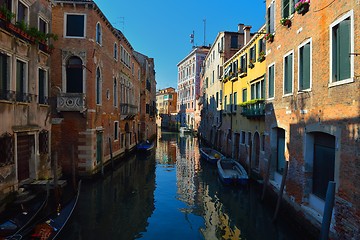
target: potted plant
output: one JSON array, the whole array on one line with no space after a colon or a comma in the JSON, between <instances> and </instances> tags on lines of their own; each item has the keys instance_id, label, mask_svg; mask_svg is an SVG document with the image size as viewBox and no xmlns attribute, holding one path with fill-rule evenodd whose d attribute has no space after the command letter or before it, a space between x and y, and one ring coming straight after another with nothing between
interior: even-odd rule
<instances>
[{"instance_id":1,"label":"potted plant","mask_svg":"<svg viewBox=\"0 0 360 240\"><path fill-rule=\"evenodd\" d=\"M266 41L270 43L273 42L274 38L274 35L271 33L267 33L265 36Z\"/></svg>"},{"instance_id":2,"label":"potted plant","mask_svg":"<svg viewBox=\"0 0 360 240\"><path fill-rule=\"evenodd\" d=\"M280 24L284 26L287 26L288 28L291 27L292 22L291 21L289 18L283 18L280 20Z\"/></svg>"},{"instance_id":3,"label":"potted plant","mask_svg":"<svg viewBox=\"0 0 360 240\"><path fill-rule=\"evenodd\" d=\"M7 8L5 4L4 4L0 6L0 18L5 20L9 22L15 17L15 15L12 11Z\"/></svg>"},{"instance_id":4,"label":"potted plant","mask_svg":"<svg viewBox=\"0 0 360 240\"><path fill-rule=\"evenodd\" d=\"M303 15L307 12L309 11L310 1L311 0L301 0L295 4L295 10L298 14L302 14Z\"/></svg>"},{"instance_id":5,"label":"potted plant","mask_svg":"<svg viewBox=\"0 0 360 240\"><path fill-rule=\"evenodd\" d=\"M263 51L262 50L259 54L259 56L257 60L260 62L264 61L265 59L265 52Z\"/></svg>"},{"instance_id":6,"label":"potted plant","mask_svg":"<svg viewBox=\"0 0 360 240\"><path fill-rule=\"evenodd\" d=\"M254 61L255 60L251 59L250 58L249 65L248 64L249 68L252 68L250 69L254 68Z\"/></svg>"}]
</instances>

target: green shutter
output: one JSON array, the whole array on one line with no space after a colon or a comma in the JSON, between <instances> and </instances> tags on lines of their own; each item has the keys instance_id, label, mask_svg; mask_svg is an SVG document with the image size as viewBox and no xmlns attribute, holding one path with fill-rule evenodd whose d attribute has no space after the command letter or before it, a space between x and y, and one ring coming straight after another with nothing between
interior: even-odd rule
<instances>
[{"instance_id":1,"label":"green shutter","mask_svg":"<svg viewBox=\"0 0 360 240\"><path fill-rule=\"evenodd\" d=\"M283 5L282 14L283 18L285 18L289 17L290 1L288 0L283 0Z\"/></svg>"},{"instance_id":2,"label":"green shutter","mask_svg":"<svg viewBox=\"0 0 360 240\"><path fill-rule=\"evenodd\" d=\"M309 89L310 87L310 43L305 44L300 50L300 70L299 68L300 73L300 77L299 82L300 82L299 86L300 90Z\"/></svg>"},{"instance_id":3,"label":"green shutter","mask_svg":"<svg viewBox=\"0 0 360 240\"><path fill-rule=\"evenodd\" d=\"M351 74L350 73L350 45L351 47L350 38L350 20L349 18L339 23L339 33L338 37L339 37L338 61L339 73L338 71L339 76L339 80L342 80L350 78Z\"/></svg>"},{"instance_id":4,"label":"green shutter","mask_svg":"<svg viewBox=\"0 0 360 240\"><path fill-rule=\"evenodd\" d=\"M270 98L274 97L274 65L270 67L269 68L269 81L268 96Z\"/></svg>"},{"instance_id":5,"label":"green shutter","mask_svg":"<svg viewBox=\"0 0 360 240\"><path fill-rule=\"evenodd\" d=\"M284 93L286 94L291 93L292 89L292 53L285 58L285 65L284 69L285 73L285 77L284 82L285 80L284 88L285 86Z\"/></svg>"}]
</instances>

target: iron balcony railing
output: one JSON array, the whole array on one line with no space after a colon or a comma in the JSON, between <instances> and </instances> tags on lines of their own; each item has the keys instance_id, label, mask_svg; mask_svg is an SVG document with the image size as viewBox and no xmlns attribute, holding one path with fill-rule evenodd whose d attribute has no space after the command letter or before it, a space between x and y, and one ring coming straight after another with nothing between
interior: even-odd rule
<instances>
[{"instance_id":1,"label":"iron balcony railing","mask_svg":"<svg viewBox=\"0 0 360 240\"><path fill-rule=\"evenodd\" d=\"M249 103L243 106L242 105L242 110L241 114L246 117L249 118L257 118L265 116L265 102L262 100L258 100L257 102L253 103Z\"/></svg>"},{"instance_id":2,"label":"iron balcony railing","mask_svg":"<svg viewBox=\"0 0 360 240\"><path fill-rule=\"evenodd\" d=\"M85 109L85 94L81 93L60 93L57 97L57 110L58 112L65 111L76 111L83 112Z\"/></svg>"}]
</instances>

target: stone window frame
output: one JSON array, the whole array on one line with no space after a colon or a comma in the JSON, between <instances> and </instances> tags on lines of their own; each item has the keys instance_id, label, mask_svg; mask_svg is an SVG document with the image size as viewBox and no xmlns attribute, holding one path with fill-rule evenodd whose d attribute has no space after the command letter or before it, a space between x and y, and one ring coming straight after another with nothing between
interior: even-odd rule
<instances>
[{"instance_id":1,"label":"stone window frame","mask_svg":"<svg viewBox=\"0 0 360 240\"><path fill-rule=\"evenodd\" d=\"M102 45L102 38L103 36L102 31L102 27L99 21L98 23L97 21L96 26L96 43L100 45L101 47Z\"/></svg>"},{"instance_id":2,"label":"stone window frame","mask_svg":"<svg viewBox=\"0 0 360 240\"><path fill-rule=\"evenodd\" d=\"M288 52L283 56L283 89L283 97L289 96L293 95L294 91L294 50L292 50ZM291 75L291 91L287 93L286 91L285 93L285 65L286 57L287 59L290 55L292 56L292 60L291 64L292 70Z\"/></svg>"},{"instance_id":3,"label":"stone window frame","mask_svg":"<svg viewBox=\"0 0 360 240\"><path fill-rule=\"evenodd\" d=\"M68 13L64 13L64 32L63 34L64 38L77 38L82 39L86 38L87 20L87 15L83 13L74 13L70 12ZM84 19L83 26L83 35L81 36L73 36L67 35L67 18L69 15L74 16L72 15L83 16L83 21Z\"/></svg>"},{"instance_id":4,"label":"stone window frame","mask_svg":"<svg viewBox=\"0 0 360 240\"><path fill-rule=\"evenodd\" d=\"M102 75L100 67L98 66L96 69L96 73L95 78L96 76L95 82L96 80L95 89L95 97L96 105L102 105Z\"/></svg>"},{"instance_id":5,"label":"stone window frame","mask_svg":"<svg viewBox=\"0 0 360 240\"><path fill-rule=\"evenodd\" d=\"M38 82L37 86L38 90L37 89L38 97L38 103L41 104L48 104L48 102L47 100L49 96L48 94L49 88L49 83L48 70L41 67L39 67L38 70L37 75L38 73ZM43 101L41 101L40 96L40 71L43 71L44 73L44 87L43 91L44 97Z\"/></svg>"}]
</instances>

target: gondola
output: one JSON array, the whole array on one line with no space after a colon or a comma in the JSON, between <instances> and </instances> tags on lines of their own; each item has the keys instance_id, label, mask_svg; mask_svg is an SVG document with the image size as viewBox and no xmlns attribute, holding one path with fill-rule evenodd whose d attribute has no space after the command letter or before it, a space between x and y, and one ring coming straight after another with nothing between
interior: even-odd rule
<instances>
[{"instance_id":1,"label":"gondola","mask_svg":"<svg viewBox=\"0 0 360 240\"><path fill-rule=\"evenodd\" d=\"M151 142L147 140L148 141L144 141L138 144L137 147L138 152L150 152L154 147L154 142Z\"/></svg>"},{"instance_id":2,"label":"gondola","mask_svg":"<svg viewBox=\"0 0 360 240\"><path fill-rule=\"evenodd\" d=\"M10 211L16 213L10 217L2 223L0 225L0 239L12 239L13 236L18 235L21 231L29 226L45 207L48 201L49 195L49 191L47 187L47 191L35 192L31 190L26 190L20 193L18 197L14 202L13 206ZM2 213L5 215L7 213Z\"/></svg>"}]
</instances>

